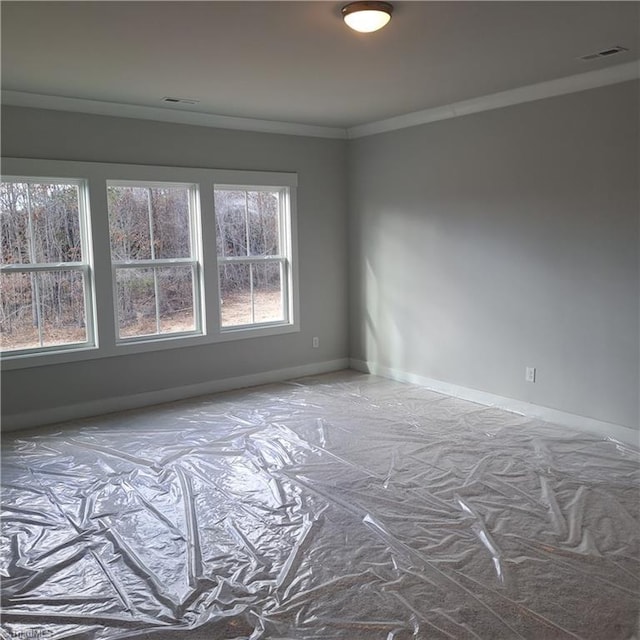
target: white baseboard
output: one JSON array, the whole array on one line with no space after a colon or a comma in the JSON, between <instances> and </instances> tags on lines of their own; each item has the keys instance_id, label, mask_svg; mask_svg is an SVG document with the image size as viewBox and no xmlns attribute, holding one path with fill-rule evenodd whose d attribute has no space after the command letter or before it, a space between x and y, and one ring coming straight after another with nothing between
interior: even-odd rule
<instances>
[{"instance_id":1,"label":"white baseboard","mask_svg":"<svg viewBox=\"0 0 640 640\"><path fill-rule=\"evenodd\" d=\"M343 358L334 360L286 368L230 378L213 380L197 384L130 395L104 399L64 406L51 409L26 412L4 416L2 420L2 432L9 432L71 420L180 400L197 396L271 383L312 375L316 375L349 368L349 358Z\"/></svg>"},{"instance_id":2,"label":"white baseboard","mask_svg":"<svg viewBox=\"0 0 640 640\"><path fill-rule=\"evenodd\" d=\"M570 413L505 397L444 382L438 380L356 359L350 359L350 365L352 369L399 381L415 384L446 395L467 400L486 406L495 407L514 413L552 423L594 433L602 437L613 438L640 448L640 431L632 428Z\"/></svg>"}]
</instances>

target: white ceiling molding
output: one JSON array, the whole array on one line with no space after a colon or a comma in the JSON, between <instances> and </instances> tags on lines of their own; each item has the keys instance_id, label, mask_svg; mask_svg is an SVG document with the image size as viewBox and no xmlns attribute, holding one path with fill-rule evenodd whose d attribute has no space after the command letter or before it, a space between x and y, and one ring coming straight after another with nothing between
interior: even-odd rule
<instances>
[{"instance_id":1,"label":"white ceiling molding","mask_svg":"<svg viewBox=\"0 0 640 640\"><path fill-rule=\"evenodd\" d=\"M347 131L349 139L367 136L475 113L556 96L623 82L640 78L640 59L632 62L522 87L430 109L415 112L349 128Z\"/></svg>"},{"instance_id":2,"label":"white ceiling molding","mask_svg":"<svg viewBox=\"0 0 640 640\"><path fill-rule=\"evenodd\" d=\"M349 129L218 115L200 112L99 101L6 90L2 92L2 105L18 106L186 124L219 128L268 133L341 139L363 137L484 111L623 82L640 78L640 59L632 62L505 91L356 126Z\"/></svg>"},{"instance_id":3,"label":"white ceiling molding","mask_svg":"<svg viewBox=\"0 0 640 640\"><path fill-rule=\"evenodd\" d=\"M217 128L279 134L343 139L347 137L347 129L312 125L218 115L201 112L100 101L40 94L18 91L2 90L2 104L7 105L120 117L195 125Z\"/></svg>"}]
</instances>

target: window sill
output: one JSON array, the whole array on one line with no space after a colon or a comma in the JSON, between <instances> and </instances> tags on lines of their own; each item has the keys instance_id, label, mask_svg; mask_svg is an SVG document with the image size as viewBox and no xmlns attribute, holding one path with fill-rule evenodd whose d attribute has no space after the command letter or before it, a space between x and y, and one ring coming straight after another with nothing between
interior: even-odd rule
<instances>
[{"instance_id":1,"label":"window sill","mask_svg":"<svg viewBox=\"0 0 640 640\"><path fill-rule=\"evenodd\" d=\"M195 347L226 342L273 336L299 332L301 328L296 324L280 324L256 327L225 329L215 335L165 336L138 341L124 342L107 346L97 346L84 347L45 353L12 355L8 353L1 356L0 361L0 368L5 371L30 368L93 360L174 349Z\"/></svg>"}]
</instances>

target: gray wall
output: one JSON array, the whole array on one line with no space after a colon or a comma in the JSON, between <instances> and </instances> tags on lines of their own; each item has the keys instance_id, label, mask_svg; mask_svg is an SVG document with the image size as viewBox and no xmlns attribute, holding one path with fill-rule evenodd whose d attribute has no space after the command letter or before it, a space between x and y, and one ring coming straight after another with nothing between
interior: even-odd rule
<instances>
[{"instance_id":1,"label":"gray wall","mask_svg":"<svg viewBox=\"0 0 640 640\"><path fill-rule=\"evenodd\" d=\"M298 172L298 217L301 332L291 334L164 351L2 372L3 413L8 414L48 409L72 404L176 387L348 357L346 162L346 141L221 130L210 128L41 110L5 107L2 113L2 155L16 157L289 172ZM320 349L311 349L312 336L320 336Z\"/></svg>"},{"instance_id":2,"label":"gray wall","mask_svg":"<svg viewBox=\"0 0 640 640\"><path fill-rule=\"evenodd\" d=\"M351 356L425 377L631 427L638 426L639 364L639 318L638 83L623 84L534 102L355 140L350 146ZM534 385L523 381L526 365L537 367L538 379Z\"/></svg>"},{"instance_id":3,"label":"gray wall","mask_svg":"<svg viewBox=\"0 0 640 640\"><path fill-rule=\"evenodd\" d=\"M350 141L348 167L346 141L219 130L200 127L9 107L3 108L2 131L3 156L298 172L299 249L302 332L295 334L4 372L2 380L3 411L9 414L174 387L346 357L349 353L347 322L350 314L351 356L422 376L623 425L637 427L640 349L639 322L638 84L627 83ZM351 309L347 309L347 203L350 210L350 247ZM537 366L537 383L524 382L524 367ZM311 349L311 336L321 336L321 349Z\"/></svg>"}]
</instances>

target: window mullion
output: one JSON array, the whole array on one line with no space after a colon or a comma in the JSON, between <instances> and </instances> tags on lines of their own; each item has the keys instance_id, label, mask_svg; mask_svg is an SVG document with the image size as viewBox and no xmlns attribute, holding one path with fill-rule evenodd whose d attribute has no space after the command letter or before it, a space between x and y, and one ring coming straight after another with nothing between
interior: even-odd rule
<instances>
[{"instance_id":1,"label":"window mullion","mask_svg":"<svg viewBox=\"0 0 640 640\"><path fill-rule=\"evenodd\" d=\"M151 187L147 187L148 214L150 247L151 260L155 263L155 238L153 222L153 211ZM160 334L160 316L158 288L157 270L154 265L152 269L153 275L154 291L155 322L156 328L156 334Z\"/></svg>"},{"instance_id":2,"label":"window mullion","mask_svg":"<svg viewBox=\"0 0 640 640\"><path fill-rule=\"evenodd\" d=\"M100 345L100 349L106 353L112 353L117 339L116 314L114 303L117 299L115 295L116 288L115 271L112 267L109 228L108 198L104 179L98 176L90 176L86 182L87 214L87 228L93 275L93 289L90 309L95 309L95 332L94 340Z\"/></svg>"},{"instance_id":3,"label":"window mullion","mask_svg":"<svg viewBox=\"0 0 640 640\"><path fill-rule=\"evenodd\" d=\"M289 321L288 307L286 306L289 299L288 273L287 264L286 260L280 260L280 279L282 291L281 300L281 312L286 321Z\"/></svg>"},{"instance_id":4,"label":"window mullion","mask_svg":"<svg viewBox=\"0 0 640 640\"><path fill-rule=\"evenodd\" d=\"M245 213L246 255L250 257L250 242L249 221L248 198L248 191L244 190L245 198ZM249 274L250 294L251 324L255 323L255 306L253 284L253 266L249 263Z\"/></svg>"},{"instance_id":5,"label":"window mullion","mask_svg":"<svg viewBox=\"0 0 640 640\"><path fill-rule=\"evenodd\" d=\"M278 255L274 256L258 256L248 257L240 256L218 257L218 264L230 264L234 263L238 264L254 264L277 263L285 259L283 255Z\"/></svg>"},{"instance_id":6,"label":"window mullion","mask_svg":"<svg viewBox=\"0 0 640 640\"><path fill-rule=\"evenodd\" d=\"M120 261L115 261L112 263L113 267L121 269L132 268L136 269L141 268L168 267L179 266L191 266L197 263L197 259L193 258L179 258L177 259L169 258L150 260Z\"/></svg>"},{"instance_id":7,"label":"window mullion","mask_svg":"<svg viewBox=\"0 0 640 640\"><path fill-rule=\"evenodd\" d=\"M220 303L221 295L219 278L220 274L217 258L217 237L219 233L216 220L214 191L209 182L200 182L197 193L200 206L196 210L196 218L199 222L201 234L198 246L201 259L201 276L200 289L202 293L203 321L203 332L214 336L218 333L220 325Z\"/></svg>"},{"instance_id":8,"label":"window mullion","mask_svg":"<svg viewBox=\"0 0 640 640\"><path fill-rule=\"evenodd\" d=\"M245 189L244 195L245 193L245 216L244 214L245 222L245 232L246 252L246 256L250 256L250 241L249 228L248 205L248 193Z\"/></svg>"},{"instance_id":9,"label":"window mullion","mask_svg":"<svg viewBox=\"0 0 640 640\"><path fill-rule=\"evenodd\" d=\"M285 217L283 214L285 203L284 193L282 189L278 193L278 239L279 243L278 250L279 255L287 254L288 252L285 248L287 245L287 241L288 232Z\"/></svg>"},{"instance_id":10,"label":"window mullion","mask_svg":"<svg viewBox=\"0 0 640 640\"><path fill-rule=\"evenodd\" d=\"M249 263L250 286L251 314L251 324L255 323L255 309L254 288L253 265Z\"/></svg>"},{"instance_id":11,"label":"window mullion","mask_svg":"<svg viewBox=\"0 0 640 640\"><path fill-rule=\"evenodd\" d=\"M32 316L35 321L37 326L39 346L44 346L42 330L42 323L40 297L39 279L37 273L31 274L32 294L32 305L36 307L32 311ZM27 184L27 214L29 241L29 259L31 263L35 262L35 249L34 230L32 210L31 184Z\"/></svg>"},{"instance_id":12,"label":"window mullion","mask_svg":"<svg viewBox=\"0 0 640 640\"><path fill-rule=\"evenodd\" d=\"M155 260L155 245L153 225L152 201L151 196L151 188L149 187L147 188L148 208L149 234L150 240L150 246L151 260Z\"/></svg>"},{"instance_id":13,"label":"window mullion","mask_svg":"<svg viewBox=\"0 0 640 640\"><path fill-rule=\"evenodd\" d=\"M153 267L154 291L155 305L156 327L156 333L160 335L160 317L159 294L158 286L157 269Z\"/></svg>"},{"instance_id":14,"label":"window mullion","mask_svg":"<svg viewBox=\"0 0 640 640\"><path fill-rule=\"evenodd\" d=\"M51 263L27 264L23 263L13 264L5 264L0 266L0 272L15 273L44 272L67 271L81 271L89 266L85 263L71 262L69 263Z\"/></svg>"},{"instance_id":15,"label":"window mullion","mask_svg":"<svg viewBox=\"0 0 640 640\"><path fill-rule=\"evenodd\" d=\"M34 272L31 274L32 288L35 300L35 318L37 325L39 344L40 347L44 346L42 327L42 319L40 295L39 279L38 274Z\"/></svg>"},{"instance_id":16,"label":"window mullion","mask_svg":"<svg viewBox=\"0 0 640 640\"><path fill-rule=\"evenodd\" d=\"M90 320L90 315L92 307L92 298L91 275L91 271L87 264L85 269L82 270L82 275L84 299L84 316L83 320L87 331L87 338L89 342L95 344L96 338L94 323Z\"/></svg>"},{"instance_id":17,"label":"window mullion","mask_svg":"<svg viewBox=\"0 0 640 640\"><path fill-rule=\"evenodd\" d=\"M31 189L31 184L27 184L27 213L28 219L29 241L29 257L30 263L35 263L35 249L34 238L33 221L32 212Z\"/></svg>"}]
</instances>

